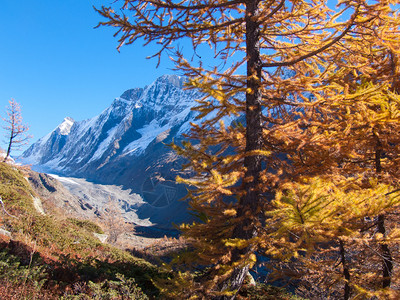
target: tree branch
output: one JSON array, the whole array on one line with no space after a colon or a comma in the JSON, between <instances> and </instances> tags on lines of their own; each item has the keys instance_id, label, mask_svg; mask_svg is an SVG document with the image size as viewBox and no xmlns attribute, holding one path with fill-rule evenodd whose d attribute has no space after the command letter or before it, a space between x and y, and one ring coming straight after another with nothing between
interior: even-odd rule
<instances>
[{"instance_id":1,"label":"tree branch","mask_svg":"<svg viewBox=\"0 0 400 300\"><path fill-rule=\"evenodd\" d=\"M9 216L14 218L18 218L17 217L10 214L6 211L4 204L0 195L0 203L4 212Z\"/></svg>"},{"instance_id":2,"label":"tree branch","mask_svg":"<svg viewBox=\"0 0 400 300\"><path fill-rule=\"evenodd\" d=\"M146 1L146 2L158 7L159 8L173 9L180 10L197 10L213 8L224 8L238 4L243 4L246 2L240 0L230 1L214 4L209 4L209 3L201 5L187 6L186 6L175 4L170 1L164 2L153 1L149 0L151 1ZM132 1L126 1L126 2L124 6L125 7Z\"/></svg>"},{"instance_id":3,"label":"tree branch","mask_svg":"<svg viewBox=\"0 0 400 300\"><path fill-rule=\"evenodd\" d=\"M283 62L265 63L261 66L264 68L273 67L281 67L290 66L316 55L322 52L330 47L336 43L343 37L347 34L354 25L353 21L340 35L330 42L324 46L320 48L305 55L299 57L290 61Z\"/></svg>"}]
</instances>

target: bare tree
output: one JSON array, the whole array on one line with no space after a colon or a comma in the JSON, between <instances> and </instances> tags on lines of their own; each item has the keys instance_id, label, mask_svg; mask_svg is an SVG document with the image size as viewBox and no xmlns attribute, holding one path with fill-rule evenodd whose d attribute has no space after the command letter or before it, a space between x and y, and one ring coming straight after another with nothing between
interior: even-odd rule
<instances>
[{"instance_id":1,"label":"bare tree","mask_svg":"<svg viewBox=\"0 0 400 300\"><path fill-rule=\"evenodd\" d=\"M4 163L10 155L11 149L19 149L28 143L28 141L32 136L26 134L29 129L29 126L22 123L23 121L21 114L21 109L19 104L13 99L9 100L9 105L6 110L7 117L5 118L1 117L6 124L3 128L6 132L5 137L8 138L4 141L9 144L8 145L7 151L3 161Z\"/></svg>"},{"instance_id":2,"label":"bare tree","mask_svg":"<svg viewBox=\"0 0 400 300\"><path fill-rule=\"evenodd\" d=\"M107 242L111 244L116 245L119 237L123 234L129 232L133 232L133 226L125 221L125 219L123 218L121 209L116 201L112 201L109 196L109 200L107 204L102 213L102 222L105 227L106 231L108 234Z\"/></svg>"}]
</instances>

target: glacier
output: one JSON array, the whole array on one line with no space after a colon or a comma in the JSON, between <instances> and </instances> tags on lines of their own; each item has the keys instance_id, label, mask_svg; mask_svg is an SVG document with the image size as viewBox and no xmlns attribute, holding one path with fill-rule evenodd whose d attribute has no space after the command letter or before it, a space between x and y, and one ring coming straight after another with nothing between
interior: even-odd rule
<instances>
[{"instance_id":1,"label":"glacier","mask_svg":"<svg viewBox=\"0 0 400 300\"><path fill-rule=\"evenodd\" d=\"M170 224L172 219L176 223L187 221L187 206L183 201L179 201L186 193L186 187L175 182L176 176L182 172L181 167L184 159L177 156L167 144L182 141L182 133L187 133L190 128L190 122L195 122L196 113L191 109L197 104L196 100L202 96L196 91L185 89L185 79L176 75L164 75L149 85L142 88L135 88L127 90L113 100L110 106L98 115L86 120L77 121L67 116L59 126L33 144L17 159L20 163L32 165L33 170L65 177L83 178L91 182L106 185L116 185L140 195L143 199L143 204L138 207L136 212L142 220L147 219L154 224Z\"/></svg>"}]
</instances>

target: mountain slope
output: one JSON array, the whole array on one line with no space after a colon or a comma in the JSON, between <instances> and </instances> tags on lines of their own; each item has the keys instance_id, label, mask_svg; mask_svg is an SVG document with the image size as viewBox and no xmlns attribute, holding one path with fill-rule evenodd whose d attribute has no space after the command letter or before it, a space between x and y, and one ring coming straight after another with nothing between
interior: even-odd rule
<instances>
[{"instance_id":1,"label":"mountain slope","mask_svg":"<svg viewBox=\"0 0 400 300\"><path fill-rule=\"evenodd\" d=\"M193 91L184 90L184 79L174 75L164 75L147 87L127 90L99 115L91 119L80 121L74 121L70 118L66 118L56 129L31 146L19 159L22 163L31 164L34 170L72 177L83 177L95 183L121 185L141 195L148 205L142 205L138 211L142 219L149 218L151 222L161 224L170 223L171 214L165 214L165 209L174 214L172 219L176 222L184 221L182 214L187 207L178 201L186 192L185 187L175 184L175 177L180 172L182 160L176 156L166 144L173 141L178 141L182 138L182 134L188 130L190 122L194 121L195 113L190 109L196 104L195 99L200 96Z\"/></svg>"},{"instance_id":2,"label":"mountain slope","mask_svg":"<svg viewBox=\"0 0 400 300\"><path fill-rule=\"evenodd\" d=\"M191 114L190 109L194 103L196 96L194 92L183 90L183 79L173 75L166 75L159 78L152 84L143 89L139 88L126 91L98 116L88 120L76 122L68 118L52 132L30 147L21 157L25 161L37 166L47 167L51 170L70 175L82 175L93 172L119 156L138 156L143 154L149 144L158 136L168 136L169 131L173 128L182 126Z\"/></svg>"},{"instance_id":3,"label":"mountain slope","mask_svg":"<svg viewBox=\"0 0 400 300\"><path fill-rule=\"evenodd\" d=\"M34 201L39 198L35 190L43 184L45 188L59 189L59 184L29 170L0 162L0 199L2 200L0 230L0 299L94 299L94 293L107 295L106 291L101 288L112 280L119 283L114 291L118 296L124 289L124 295L130 296L134 291L133 299L143 299L154 298L159 292L150 279L157 278L162 270L141 259L136 258L129 253L102 242L96 237L103 233L102 228L97 224L88 220L74 218L62 211L59 213L51 207L44 206L44 211L38 210ZM124 278L119 280L119 274L123 274ZM36 178L28 182L27 178Z\"/></svg>"},{"instance_id":4,"label":"mountain slope","mask_svg":"<svg viewBox=\"0 0 400 300\"><path fill-rule=\"evenodd\" d=\"M88 220L67 217L62 210L61 214L44 204L45 214L35 208L32 195L36 198L42 194L47 197L49 191L61 189L59 183L43 174L36 174L26 169L0 162L0 198L3 203L0 227L0 299L144 299L166 299L165 291L159 289L157 283L177 274L163 267L135 257L132 252L161 265L165 260L169 261L187 245L185 240L164 238L142 251L137 249L124 251L102 242L96 237L103 232L99 225ZM247 299L253 299L250 295L254 295L254 299L291 299L288 294L261 286L253 287L249 286L241 289L242 295Z\"/></svg>"}]
</instances>

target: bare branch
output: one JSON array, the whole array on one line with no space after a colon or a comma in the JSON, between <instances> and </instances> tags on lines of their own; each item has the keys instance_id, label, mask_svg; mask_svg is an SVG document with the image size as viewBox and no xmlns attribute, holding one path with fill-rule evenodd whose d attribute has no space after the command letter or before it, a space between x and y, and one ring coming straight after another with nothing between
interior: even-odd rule
<instances>
[{"instance_id":1,"label":"bare branch","mask_svg":"<svg viewBox=\"0 0 400 300\"><path fill-rule=\"evenodd\" d=\"M314 56L324 51L336 43L347 34L354 25L355 24L351 23L347 27L342 33L330 42L324 46L316 50L292 60L283 62L265 63L261 66L265 68L272 67L285 67L293 65L302 61L306 59Z\"/></svg>"},{"instance_id":2,"label":"bare branch","mask_svg":"<svg viewBox=\"0 0 400 300\"><path fill-rule=\"evenodd\" d=\"M7 212L6 208L5 210L4 201L3 203L2 198L0 195L0 203L4 212L9 216L14 218L18 218L15 216L14 216Z\"/></svg>"}]
</instances>

